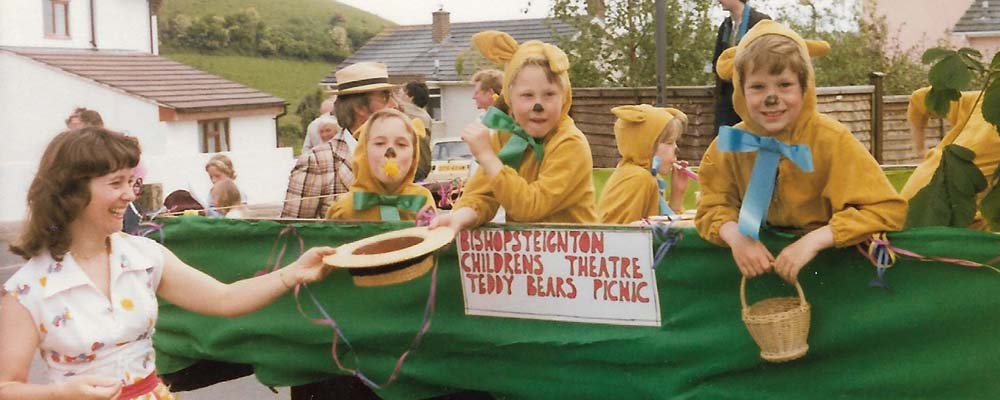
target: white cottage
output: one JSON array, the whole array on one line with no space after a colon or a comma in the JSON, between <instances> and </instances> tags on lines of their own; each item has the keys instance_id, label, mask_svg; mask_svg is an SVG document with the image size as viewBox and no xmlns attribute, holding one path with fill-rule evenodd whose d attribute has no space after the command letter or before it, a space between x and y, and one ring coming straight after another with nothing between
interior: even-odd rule
<instances>
[{"instance_id":1,"label":"white cottage","mask_svg":"<svg viewBox=\"0 0 1000 400\"><path fill-rule=\"evenodd\" d=\"M285 112L285 100L158 56L156 14L160 0L1 0L0 9L0 189L0 221L19 221L25 217L25 196L42 152L52 137L65 129L64 120L76 106L99 111L107 127L138 137L143 149L143 162L148 172L145 181L163 183L164 193L188 187L204 195L210 184L203 168L206 160L219 151L231 156L238 175L237 182L251 203L279 202L283 199L293 155L290 148L277 148L276 118Z\"/></svg>"}]
</instances>

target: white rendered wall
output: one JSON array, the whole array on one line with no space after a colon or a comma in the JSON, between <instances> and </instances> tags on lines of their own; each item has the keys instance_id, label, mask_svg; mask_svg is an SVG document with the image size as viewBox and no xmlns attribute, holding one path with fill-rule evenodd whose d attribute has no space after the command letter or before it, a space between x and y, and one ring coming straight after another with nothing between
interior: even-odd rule
<instances>
[{"instance_id":1,"label":"white rendered wall","mask_svg":"<svg viewBox=\"0 0 1000 400\"><path fill-rule=\"evenodd\" d=\"M99 49L112 49L131 50L152 53L150 46L150 28L149 5L147 0L95 0L95 18L97 45ZM156 34L155 27L152 34ZM74 3L80 0L73 0Z\"/></svg>"},{"instance_id":2,"label":"white rendered wall","mask_svg":"<svg viewBox=\"0 0 1000 400\"><path fill-rule=\"evenodd\" d=\"M445 134L444 137L460 137L462 131L467 124L478 118L481 113L476 107L475 101L471 98L474 92L474 86L464 83L460 84L441 84L441 93L442 119L445 124L444 130Z\"/></svg>"},{"instance_id":3,"label":"white rendered wall","mask_svg":"<svg viewBox=\"0 0 1000 400\"><path fill-rule=\"evenodd\" d=\"M0 46L44 47L63 48L92 48L90 9L90 0L69 0L69 39L53 39L45 37L43 15L43 2L39 0L0 0ZM148 2L144 0L95 0L95 20L97 43L99 49L120 49L140 51L150 53L150 23Z\"/></svg>"},{"instance_id":4,"label":"white rendered wall","mask_svg":"<svg viewBox=\"0 0 1000 400\"><path fill-rule=\"evenodd\" d=\"M138 138L143 149L143 162L147 171L146 181L163 183L165 193L182 188L202 189L206 194L209 183L203 167L210 154L199 153L198 126L197 121L160 122L156 104L21 57L0 50L0 121L4 121L0 134L0 201L0 221L18 221L24 218L26 193L42 153L51 139L65 128L64 119L76 106L84 106L100 112L107 127L125 132ZM233 150L230 154L238 173L237 182L252 203L282 200L293 160L290 148L276 149L274 123L272 116L233 117L230 122Z\"/></svg>"}]
</instances>

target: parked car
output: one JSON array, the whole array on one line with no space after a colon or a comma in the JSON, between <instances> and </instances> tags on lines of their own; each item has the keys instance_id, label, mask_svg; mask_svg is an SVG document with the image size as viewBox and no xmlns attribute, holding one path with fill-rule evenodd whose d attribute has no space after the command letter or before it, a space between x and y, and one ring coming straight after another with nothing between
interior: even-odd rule
<instances>
[{"instance_id":1,"label":"parked car","mask_svg":"<svg viewBox=\"0 0 1000 400\"><path fill-rule=\"evenodd\" d=\"M439 209L451 209L451 204L461 193L461 189L474 172L478 165L466 144L459 138L445 138L434 141L432 148L432 163L431 170L423 181L425 186L431 191ZM442 201L443 196L448 196L448 200Z\"/></svg>"}]
</instances>

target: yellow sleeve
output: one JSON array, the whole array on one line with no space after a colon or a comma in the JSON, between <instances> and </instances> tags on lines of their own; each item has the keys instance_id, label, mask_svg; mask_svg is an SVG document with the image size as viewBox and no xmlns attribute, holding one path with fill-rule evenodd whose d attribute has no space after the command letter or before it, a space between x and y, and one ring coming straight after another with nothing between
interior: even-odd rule
<instances>
[{"instance_id":1,"label":"yellow sleeve","mask_svg":"<svg viewBox=\"0 0 1000 400\"><path fill-rule=\"evenodd\" d=\"M349 193L344 195L329 207L325 215L325 219L330 220L337 220L352 219L353 211L353 192L347 192Z\"/></svg>"},{"instance_id":2,"label":"yellow sleeve","mask_svg":"<svg viewBox=\"0 0 1000 400\"><path fill-rule=\"evenodd\" d=\"M831 154L829 178L822 195L829 199L833 213L829 223L834 235L834 243L836 247L845 247L861 242L873 233L885 231L896 231L901 230L906 220L907 202L895 190L875 160L862 145L848 131L839 138L836 148Z\"/></svg>"},{"instance_id":3,"label":"yellow sleeve","mask_svg":"<svg viewBox=\"0 0 1000 400\"><path fill-rule=\"evenodd\" d=\"M551 150L547 147L536 180L530 183L516 171L505 165L498 175L490 179L490 184L494 189L493 194L498 202L504 206L506 214L515 220L526 222L545 222L547 217L557 212L578 205L566 200L592 178L592 160L588 143L575 137L567 137L552 146ZM593 195L589 199L591 210L593 206Z\"/></svg>"},{"instance_id":4,"label":"yellow sleeve","mask_svg":"<svg viewBox=\"0 0 1000 400\"><path fill-rule=\"evenodd\" d=\"M617 168L605 185L598 207L601 222L607 224L627 224L659 213L659 189L654 177L648 172L637 166L624 166ZM638 169L640 171L626 171L626 169Z\"/></svg>"},{"instance_id":5,"label":"yellow sleeve","mask_svg":"<svg viewBox=\"0 0 1000 400\"><path fill-rule=\"evenodd\" d=\"M738 175L733 172L732 157L727 157L717 150L716 143L714 139L704 154L699 167L699 181L701 194L695 218L696 229L701 237L710 242L722 246L728 246L719 235L719 231L722 225L730 221L738 221L739 209L742 203L740 193L735 181Z\"/></svg>"},{"instance_id":6,"label":"yellow sleeve","mask_svg":"<svg viewBox=\"0 0 1000 400\"><path fill-rule=\"evenodd\" d=\"M479 168L466 183L460 198L455 203L453 207L454 211L460 208L471 208L476 214L478 219L473 226L480 226L493 219L499 208L499 202L495 199L490 184L490 180L483 168Z\"/></svg>"}]
</instances>

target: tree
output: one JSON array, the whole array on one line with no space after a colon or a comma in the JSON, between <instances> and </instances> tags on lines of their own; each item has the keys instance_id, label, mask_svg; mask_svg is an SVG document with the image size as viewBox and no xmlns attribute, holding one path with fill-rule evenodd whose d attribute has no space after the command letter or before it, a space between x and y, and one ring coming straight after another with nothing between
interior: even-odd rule
<instances>
[{"instance_id":1,"label":"tree","mask_svg":"<svg viewBox=\"0 0 1000 400\"><path fill-rule=\"evenodd\" d=\"M575 28L579 32L566 37L557 37L557 44L567 52L571 63L570 77L575 86L621 86L630 87L655 85L655 1L649 0L555 0L552 11L554 17ZM842 3L800 0L798 4L787 5L768 12L806 38L826 40L831 43L832 51L828 56L816 60L817 85L824 86L862 85L869 83L869 74L874 71L886 72L886 92L892 94L907 93L923 85L926 69L917 60L912 49L900 49L898 40L889 32L883 17L863 14L863 8L874 11L875 7L847 7ZM717 26L708 15L714 2L694 0L665 0L667 45L666 72L668 85L705 85L713 83L714 75L705 65L711 62Z\"/></svg>"},{"instance_id":2,"label":"tree","mask_svg":"<svg viewBox=\"0 0 1000 400\"><path fill-rule=\"evenodd\" d=\"M633 87L655 85L655 2L638 0L603 1L595 0L556 0L553 6L553 16L576 29L578 33L567 37L557 37L558 45L566 51L571 63L571 78L577 86L593 86L608 85ZM673 85L705 84L710 80L711 76L703 67L711 58L714 35L708 12L712 3L698 0L666 0L668 54L667 65L668 82Z\"/></svg>"}]
</instances>

